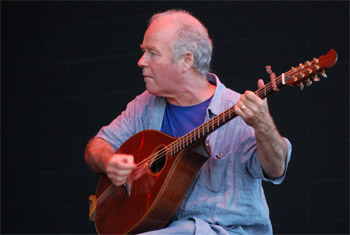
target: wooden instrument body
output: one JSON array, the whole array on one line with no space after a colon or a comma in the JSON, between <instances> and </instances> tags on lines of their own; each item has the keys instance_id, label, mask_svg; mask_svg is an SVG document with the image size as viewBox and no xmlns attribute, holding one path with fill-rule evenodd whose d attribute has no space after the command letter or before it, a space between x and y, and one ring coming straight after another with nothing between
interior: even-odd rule
<instances>
[{"instance_id":1,"label":"wooden instrument body","mask_svg":"<svg viewBox=\"0 0 350 235\"><path fill-rule=\"evenodd\" d=\"M114 234L137 233L164 227L175 212L195 177L198 171L210 155L204 146L203 141L199 141L190 148L184 150L173 156L166 156L165 164L159 172L154 172L150 169L150 165L146 166L142 170L142 176L133 180L129 196L124 186L116 187L112 194L96 206L96 218L95 223L96 229L99 234ZM154 151L167 145L177 139L158 131L150 130L145 130L135 135L127 141L118 149L117 153L132 154L135 158L135 163L141 162L146 157L150 156ZM113 183L104 175L100 179L97 188L96 194L97 198Z\"/></svg>"}]
</instances>

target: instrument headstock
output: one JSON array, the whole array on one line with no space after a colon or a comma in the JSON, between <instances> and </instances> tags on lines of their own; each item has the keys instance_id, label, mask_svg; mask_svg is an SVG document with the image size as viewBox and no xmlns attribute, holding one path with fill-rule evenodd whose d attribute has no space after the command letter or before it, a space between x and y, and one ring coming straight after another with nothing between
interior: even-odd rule
<instances>
[{"instance_id":1,"label":"instrument headstock","mask_svg":"<svg viewBox=\"0 0 350 235\"><path fill-rule=\"evenodd\" d=\"M300 63L297 67L293 67L287 72L282 74L282 83L287 85L296 86L300 86L300 90L304 88L303 82L306 82L306 85L309 86L312 84L311 78L316 82L320 80L317 74L321 74L322 77L327 77L326 72L325 74L325 69L332 67L336 63L337 59L337 54L335 50L331 49L327 54L323 55L318 58L315 58L311 61L306 61L304 64Z\"/></svg>"}]
</instances>

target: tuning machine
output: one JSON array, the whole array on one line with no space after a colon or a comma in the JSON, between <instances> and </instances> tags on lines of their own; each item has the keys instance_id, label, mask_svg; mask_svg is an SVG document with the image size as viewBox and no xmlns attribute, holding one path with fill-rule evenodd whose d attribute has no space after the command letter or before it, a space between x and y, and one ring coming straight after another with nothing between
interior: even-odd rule
<instances>
[{"instance_id":1,"label":"tuning machine","mask_svg":"<svg viewBox=\"0 0 350 235\"><path fill-rule=\"evenodd\" d=\"M315 82L319 82L320 80L320 79L316 73L313 77L313 81Z\"/></svg>"},{"instance_id":2,"label":"tuning machine","mask_svg":"<svg viewBox=\"0 0 350 235\"><path fill-rule=\"evenodd\" d=\"M306 81L306 86L308 87L312 85L312 81L309 77Z\"/></svg>"},{"instance_id":3,"label":"tuning machine","mask_svg":"<svg viewBox=\"0 0 350 235\"><path fill-rule=\"evenodd\" d=\"M321 75L323 78L327 78L327 73L326 75L325 70L323 70L321 74Z\"/></svg>"},{"instance_id":4,"label":"tuning machine","mask_svg":"<svg viewBox=\"0 0 350 235\"><path fill-rule=\"evenodd\" d=\"M301 91L305 90L304 89L304 85L303 82L301 82L297 85L299 85Z\"/></svg>"}]
</instances>

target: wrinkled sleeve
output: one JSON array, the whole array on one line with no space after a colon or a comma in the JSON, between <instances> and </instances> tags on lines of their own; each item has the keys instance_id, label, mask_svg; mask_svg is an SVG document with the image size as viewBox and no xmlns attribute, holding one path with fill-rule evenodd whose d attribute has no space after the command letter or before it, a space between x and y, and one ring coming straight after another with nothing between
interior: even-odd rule
<instances>
[{"instance_id":1,"label":"wrinkled sleeve","mask_svg":"<svg viewBox=\"0 0 350 235\"><path fill-rule=\"evenodd\" d=\"M127 140L145 127L145 119L148 118L142 115L148 112L147 109L149 102L151 102L151 97L146 91L144 93L138 96L133 100L129 102L125 110L115 119L108 125L101 128L95 137L101 138L108 142L112 147L116 150Z\"/></svg>"},{"instance_id":2,"label":"wrinkled sleeve","mask_svg":"<svg viewBox=\"0 0 350 235\"><path fill-rule=\"evenodd\" d=\"M252 161L252 163L250 167L252 172L254 172L255 176L256 177L268 182L270 182L274 184L281 184L283 181L285 177L287 172L288 166L291 156L292 146L290 142L287 138L284 138L284 139L287 143L288 147L288 151L285 165L286 165L285 169L282 176L277 178L275 178L269 177L268 179L264 173L259 160L257 154L254 155L251 161Z\"/></svg>"},{"instance_id":3,"label":"wrinkled sleeve","mask_svg":"<svg viewBox=\"0 0 350 235\"><path fill-rule=\"evenodd\" d=\"M101 128L95 137L104 139L106 141L116 150L120 147L122 143L123 143L134 134L135 134L135 119L133 118L134 114L135 105L135 101L131 101L127 106L126 110L124 111L108 125Z\"/></svg>"},{"instance_id":4,"label":"wrinkled sleeve","mask_svg":"<svg viewBox=\"0 0 350 235\"><path fill-rule=\"evenodd\" d=\"M286 166L284 172L282 176L277 178L267 178L263 171L262 167L258 158L257 151L256 141L255 136L254 129L244 123L240 132L240 139L241 141L239 145L240 147L240 151L242 154L242 158L241 160L244 164L248 174L255 178L270 182L274 184L278 184L282 183L286 175L287 170L288 166L291 156L292 146L289 140L283 137L287 143L288 147L288 151L286 161Z\"/></svg>"}]
</instances>

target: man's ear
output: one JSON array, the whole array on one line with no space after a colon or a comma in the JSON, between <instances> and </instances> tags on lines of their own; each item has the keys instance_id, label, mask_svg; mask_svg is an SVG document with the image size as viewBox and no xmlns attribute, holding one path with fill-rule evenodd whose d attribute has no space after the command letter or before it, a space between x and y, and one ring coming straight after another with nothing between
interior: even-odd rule
<instances>
[{"instance_id":1,"label":"man's ear","mask_svg":"<svg viewBox=\"0 0 350 235\"><path fill-rule=\"evenodd\" d=\"M189 52L187 52L183 57L183 72L185 72L189 70L192 66L194 62L194 57L193 53Z\"/></svg>"}]
</instances>

